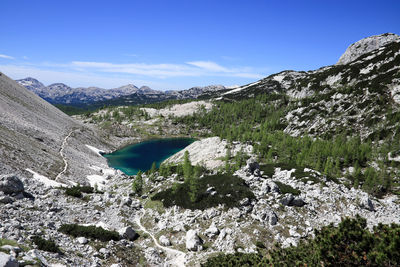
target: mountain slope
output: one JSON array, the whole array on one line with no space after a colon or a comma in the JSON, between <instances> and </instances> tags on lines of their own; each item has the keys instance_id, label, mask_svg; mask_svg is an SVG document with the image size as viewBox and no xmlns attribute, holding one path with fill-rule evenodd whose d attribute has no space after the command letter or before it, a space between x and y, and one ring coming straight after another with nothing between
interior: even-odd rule
<instances>
[{"instance_id":1,"label":"mountain slope","mask_svg":"<svg viewBox=\"0 0 400 267\"><path fill-rule=\"evenodd\" d=\"M344 55L351 53L351 57L345 56L346 60L340 60L339 63L354 59L348 63L324 67L314 71L285 71L271 75L257 82L231 90L223 95L223 99L228 100L240 99L263 93L278 94L286 94L291 100L292 108L282 120L287 125L285 132L295 135L309 134L315 136L329 134L336 132L357 132L366 137L384 137L388 131L394 131L395 135L400 129L396 129L394 123L400 116L399 112L400 96L400 37L392 34L390 39L384 38L384 35L370 37L360 41L348 48ZM377 49L371 50L368 45L360 45L360 50L355 52L354 47L358 47L356 44L368 44L373 43Z\"/></svg>"},{"instance_id":2,"label":"mountain slope","mask_svg":"<svg viewBox=\"0 0 400 267\"><path fill-rule=\"evenodd\" d=\"M105 160L90 151L85 144L106 148L110 146L101 142L96 131L80 124L30 91L19 85L1 72L0 74L0 172L5 173L15 172L27 174L24 170L29 169L53 179L65 168L65 161L69 165L58 179L66 179L85 183L87 175L94 171L87 169L90 164L105 166ZM63 148L63 155L59 152Z\"/></svg>"}]
</instances>

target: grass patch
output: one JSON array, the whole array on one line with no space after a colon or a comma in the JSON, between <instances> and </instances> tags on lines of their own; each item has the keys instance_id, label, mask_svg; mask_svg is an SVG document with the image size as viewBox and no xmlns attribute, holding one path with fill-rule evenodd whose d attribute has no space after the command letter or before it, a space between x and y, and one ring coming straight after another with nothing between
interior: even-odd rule
<instances>
[{"instance_id":1,"label":"grass patch","mask_svg":"<svg viewBox=\"0 0 400 267\"><path fill-rule=\"evenodd\" d=\"M58 231L71 236L75 237L79 237L84 236L82 237L92 238L104 242L112 240L118 241L120 238L119 234L115 231L113 231L105 230L104 228L95 226L86 226L75 224L63 224L58 230Z\"/></svg>"},{"instance_id":2,"label":"grass patch","mask_svg":"<svg viewBox=\"0 0 400 267\"><path fill-rule=\"evenodd\" d=\"M146 202L144 206L145 209L152 209L157 211L161 214L165 212L165 210L162 202L160 201L150 200Z\"/></svg>"},{"instance_id":3,"label":"grass patch","mask_svg":"<svg viewBox=\"0 0 400 267\"><path fill-rule=\"evenodd\" d=\"M282 194L291 193L293 195L300 195L301 191L292 187L293 186L288 185L278 181L274 181L279 188L279 189Z\"/></svg>"},{"instance_id":4,"label":"grass patch","mask_svg":"<svg viewBox=\"0 0 400 267\"><path fill-rule=\"evenodd\" d=\"M60 253L61 251L53 240L48 240L44 239L39 236L33 236L32 239L33 243L37 246L39 250L41 250L54 253Z\"/></svg>"},{"instance_id":5,"label":"grass patch","mask_svg":"<svg viewBox=\"0 0 400 267\"><path fill-rule=\"evenodd\" d=\"M220 174L218 175L206 176L198 180L198 190L199 194L195 202L191 202L189 193L190 189L188 183L176 184L171 188L169 188L154 195L151 199L161 201L164 207L170 207L176 205L184 208L193 210L198 209L203 210L208 208L217 206L224 203L227 208L238 206L240 200L245 198L254 199L255 196L244 182L244 180L238 177L224 174ZM205 191L210 187L214 187L217 194L211 195Z\"/></svg>"}]
</instances>

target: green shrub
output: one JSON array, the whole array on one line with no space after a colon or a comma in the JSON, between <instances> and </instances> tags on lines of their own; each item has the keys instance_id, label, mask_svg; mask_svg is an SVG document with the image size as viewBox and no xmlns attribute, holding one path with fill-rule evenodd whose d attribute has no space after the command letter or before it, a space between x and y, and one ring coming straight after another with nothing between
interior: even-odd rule
<instances>
[{"instance_id":1,"label":"green shrub","mask_svg":"<svg viewBox=\"0 0 400 267\"><path fill-rule=\"evenodd\" d=\"M73 197L80 198L82 197L82 194L79 188L74 186L75 187L66 188L65 190L65 194Z\"/></svg>"},{"instance_id":2,"label":"green shrub","mask_svg":"<svg viewBox=\"0 0 400 267\"><path fill-rule=\"evenodd\" d=\"M82 198L82 193L86 193L89 194L94 192L94 191L93 187L89 186L80 186L78 183L78 185L71 187L65 189L65 194L71 196L79 198Z\"/></svg>"},{"instance_id":3,"label":"green shrub","mask_svg":"<svg viewBox=\"0 0 400 267\"><path fill-rule=\"evenodd\" d=\"M197 196L195 199L191 198L190 180L180 184L178 183L167 189L158 193L151 198L151 200L158 200L162 202L165 207L170 207L176 205L188 209L199 209L203 210L208 208L217 206L224 203L227 208L238 206L240 200L245 198L254 199L254 195L241 178L234 176L223 174L225 175L218 175L206 176L202 178L196 179ZM217 193L213 195L205 192L210 187L214 187Z\"/></svg>"},{"instance_id":4,"label":"green shrub","mask_svg":"<svg viewBox=\"0 0 400 267\"><path fill-rule=\"evenodd\" d=\"M46 251L54 253L59 253L60 251L58 247L54 241L52 240L48 240L44 239L39 236L33 236L32 239L33 242L38 248L40 250Z\"/></svg>"},{"instance_id":5,"label":"green shrub","mask_svg":"<svg viewBox=\"0 0 400 267\"><path fill-rule=\"evenodd\" d=\"M301 191L292 187L291 186L278 181L274 181L279 188L279 189L282 194L291 193L293 195L300 195Z\"/></svg>"},{"instance_id":6,"label":"green shrub","mask_svg":"<svg viewBox=\"0 0 400 267\"><path fill-rule=\"evenodd\" d=\"M63 224L58 230L58 231L68 235L70 235L74 237L78 237L82 236L84 237L96 239L104 242L112 240L118 241L120 238L119 234L115 231L112 231L106 230L101 227L93 226L86 226L75 224Z\"/></svg>"},{"instance_id":7,"label":"green shrub","mask_svg":"<svg viewBox=\"0 0 400 267\"><path fill-rule=\"evenodd\" d=\"M342 220L338 227L331 225L324 227L320 230L315 230L315 238L302 241L295 247L282 248L278 247L269 251L267 255L255 254L257 253L244 254L240 253L220 255L210 258L201 266L400 266L400 225L397 224L387 225L380 224L374 227L372 233L367 229L366 219L357 216L353 219L347 218Z\"/></svg>"}]
</instances>

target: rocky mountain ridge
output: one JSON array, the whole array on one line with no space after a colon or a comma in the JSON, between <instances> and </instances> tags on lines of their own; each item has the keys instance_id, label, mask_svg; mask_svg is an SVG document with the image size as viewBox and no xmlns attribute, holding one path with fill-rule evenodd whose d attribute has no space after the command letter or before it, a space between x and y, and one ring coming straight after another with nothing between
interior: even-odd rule
<instances>
[{"instance_id":1,"label":"rocky mountain ridge","mask_svg":"<svg viewBox=\"0 0 400 267\"><path fill-rule=\"evenodd\" d=\"M135 103L160 102L164 100L177 99L195 99L202 95L215 93L217 91L225 90L225 87L221 85L214 85L202 87L194 87L186 90L176 91L165 91L154 90L147 86L143 86L139 88L134 85L130 84L111 89L106 89L95 87L83 88L85 87L72 88L62 83L56 83L46 86L34 78L29 77L24 79L16 80L18 83L47 101L53 104L76 105L88 104L98 102L103 102L111 100L120 103Z\"/></svg>"}]
</instances>

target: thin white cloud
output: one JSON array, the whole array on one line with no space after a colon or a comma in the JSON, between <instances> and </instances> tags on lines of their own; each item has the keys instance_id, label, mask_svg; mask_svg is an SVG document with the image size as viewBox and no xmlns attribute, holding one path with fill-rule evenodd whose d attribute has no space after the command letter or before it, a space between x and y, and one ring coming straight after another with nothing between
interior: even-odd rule
<instances>
[{"instance_id":1,"label":"thin white cloud","mask_svg":"<svg viewBox=\"0 0 400 267\"><path fill-rule=\"evenodd\" d=\"M34 77L47 84L57 82L63 82L72 86L97 86L105 88L111 88L122 84L133 83L137 85L141 84L162 89L177 89L176 85L184 81L200 79L212 81L209 83L220 83L219 80L232 80L229 82L234 82L234 78L238 82L244 79L256 80L266 76L257 72L256 69L249 67L227 67L211 61L192 61L180 64L172 64L168 63L156 64L139 63L119 64L108 62L84 61L73 61L65 63L50 63L52 62L34 63L28 62L16 64L6 64L0 65L0 70L15 79L28 77L29 76ZM174 85L168 83L172 81ZM250 81L245 80L246 84Z\"/></svg>"},{"instance_id":2,"label":"thin white cloud","mask_svg":"<svg viewBox=\"0 0 400 267\"><path fill-rule=\"evenodd\" d=\"M0 65L0 71L13 79L20 79L28 77L32 77L37 79L47 85L58 82L61 82L73 87L97 86L103 88L113 88L128 84L134 84L138 86L145 85L155 88L163 88L164 83L156 82L150 80L132 79L127 77L113 76L111 77L93 73L77 73L72 71L46 70L29 66L5 65Z\"/></svg>"},{"instance_id":3,"label":"thin white cloud","mask_svg":"<svg viewBox=\"0 0 400 267\"><path fill-rule=\"evenodd\" d=\"M251 70L249 67L233 68L228 68L211 61L192 61L185 64L149 64L141 63L121 64L117 64L106 62L98 62L72 61L71 67L90 70L93 70L106 73L121 73L147 76L157 78L180 77L189 77L214 76L231 77L254 78L261 78L264 76Z\"/></svg>"},{"instance_id":4,"label":"thin white cloud","mask_svg":"<svg viewBox=\"0 0 400 267\"><path fill-rule=\"evenodd\" d=\"M217 72L230 72L230 70L214 62L210 61L194 61L190 62L187 62L187 64L195 66L208 71Z\"/></svg>"},{"instance_id":5,"label":"thin white cloud","mask_svg":"<svg viewBox=\"0 0 400 267\"><path fill-rule=\"evenodd\" d=\"M0 58L7 59L16 59L13 57L8 55L2 54L0 54Z\"/></svg>"}]
</instances>

